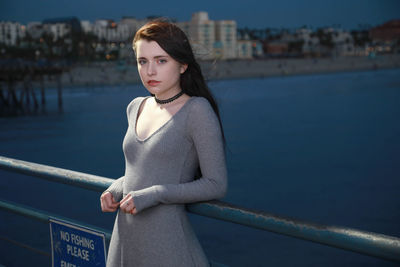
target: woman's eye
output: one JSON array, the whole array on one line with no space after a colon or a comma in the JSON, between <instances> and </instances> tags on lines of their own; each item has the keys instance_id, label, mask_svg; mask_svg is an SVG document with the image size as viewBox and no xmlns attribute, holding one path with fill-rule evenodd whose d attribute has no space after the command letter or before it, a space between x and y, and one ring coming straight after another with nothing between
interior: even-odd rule
<instances>
[{"instance_id":1,"label":"woman's eye","mask_svg":"<svg viewBox=\"0 0 400 267\"><path fill-rule=\"evenodd\" d=\"M164 59L160 59L159 62L161 64L166 63L168 61Z\"/></svg>"},{"instance_id":2,"label":"woman's eye","mask_svg":"<svg viewBox=\"0 0 400 267\"><path fill-rule=\"evenodd\" d=\"M146 63L146 61L144 60L140 60L138 61L139 65L142 65Z\"/></svg>"}]
</instances>

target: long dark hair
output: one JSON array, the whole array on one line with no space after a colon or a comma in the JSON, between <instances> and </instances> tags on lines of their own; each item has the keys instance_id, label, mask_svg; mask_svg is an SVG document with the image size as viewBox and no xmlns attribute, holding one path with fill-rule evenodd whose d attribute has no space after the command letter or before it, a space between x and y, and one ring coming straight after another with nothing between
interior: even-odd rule
<instances>
[{"instance_id":1,"label":"long dark hair","mask_svg":"<svg viewBox=\"0 0 400 267\"><path fill-rule=\"evenodd\" d=\"M200 96L206 98L211 105L218 118L221 129L223 141L225 147L225 138L219 111L217 104L206 83L200 67L195 58L192 48L186 35L179 27L174 24L169 22L165 19L156 19L147 23L138 30L135 35L133 41L133 47L134 51L136 47L136 42L142 39L144 40L157 42L159 46L178 62L182 64L187 64L187 68L180 78L180 86L185 93L190 96Z\"/></svg>"}]
</instances>

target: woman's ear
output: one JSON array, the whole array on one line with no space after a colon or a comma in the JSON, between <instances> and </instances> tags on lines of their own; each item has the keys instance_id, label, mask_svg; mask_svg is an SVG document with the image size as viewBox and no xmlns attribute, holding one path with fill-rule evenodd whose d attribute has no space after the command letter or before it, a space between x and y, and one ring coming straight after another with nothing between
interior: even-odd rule
<instances>
[{"instance_id":1,"label":"woman's ear","mask_svg":"<svg viewBox=\"0 0 400 267\"><path fill-rule=\"evenodd\" d=\"M188 64L181 64L180 71L181 74L183 74L186 70L188 66Z\"/></svg>"}]
</instances>

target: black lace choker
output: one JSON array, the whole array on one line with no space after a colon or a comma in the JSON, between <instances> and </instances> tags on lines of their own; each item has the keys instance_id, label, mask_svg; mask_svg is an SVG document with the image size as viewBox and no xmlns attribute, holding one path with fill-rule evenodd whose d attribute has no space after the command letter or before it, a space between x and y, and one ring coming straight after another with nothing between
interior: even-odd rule
<instances>
[{"instance_id":1,"label":"black lace choker","mask_svg":"<svg viewBox=\"0 0 400 267\"><path fill-rule=\"evenodd\" d=\"M175 100L181 96L182 94L183 96L183 90L179 92L179 93L172 97L164 100L159 99L158 100L156 96L154 96L155 100L158 104L166 104L171 102Z\"/></svg>"}]
</instances>

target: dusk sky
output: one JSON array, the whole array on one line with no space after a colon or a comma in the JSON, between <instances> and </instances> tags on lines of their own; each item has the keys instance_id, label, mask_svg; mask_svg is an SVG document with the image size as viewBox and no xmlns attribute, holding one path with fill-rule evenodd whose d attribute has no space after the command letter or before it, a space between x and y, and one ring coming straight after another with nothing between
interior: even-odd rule
<instances>
[{"instance_id":1,"label":"dusk sky","mask_svg":"<svg viewBox=\"0 0 400 267\"><path fill-rule=\"evenodd\" d=\"M183 21L190 20L192 12L207 11L211 20L236 20L238 28L248 27L253 28L264 28L268 27L277 28L296 28L306 25L314 28L326 26L340 25L345 29L357 29L360 24L378 25L392 19L400 19L400 0L278 0L272 1L248 0L244 1L208 0L193 1L163 0L140 1L128 0L117 0L111 1L99 0L0 0L0 21L17 21L25 24L31 21L42 21L43 19L70 16L75 16L82 20L88 20L93 21L100 18L113 19L118 21L124 16L132 16L138 18L144 18L151 15L159 15Z\"/></svg>"}]
</instances>

